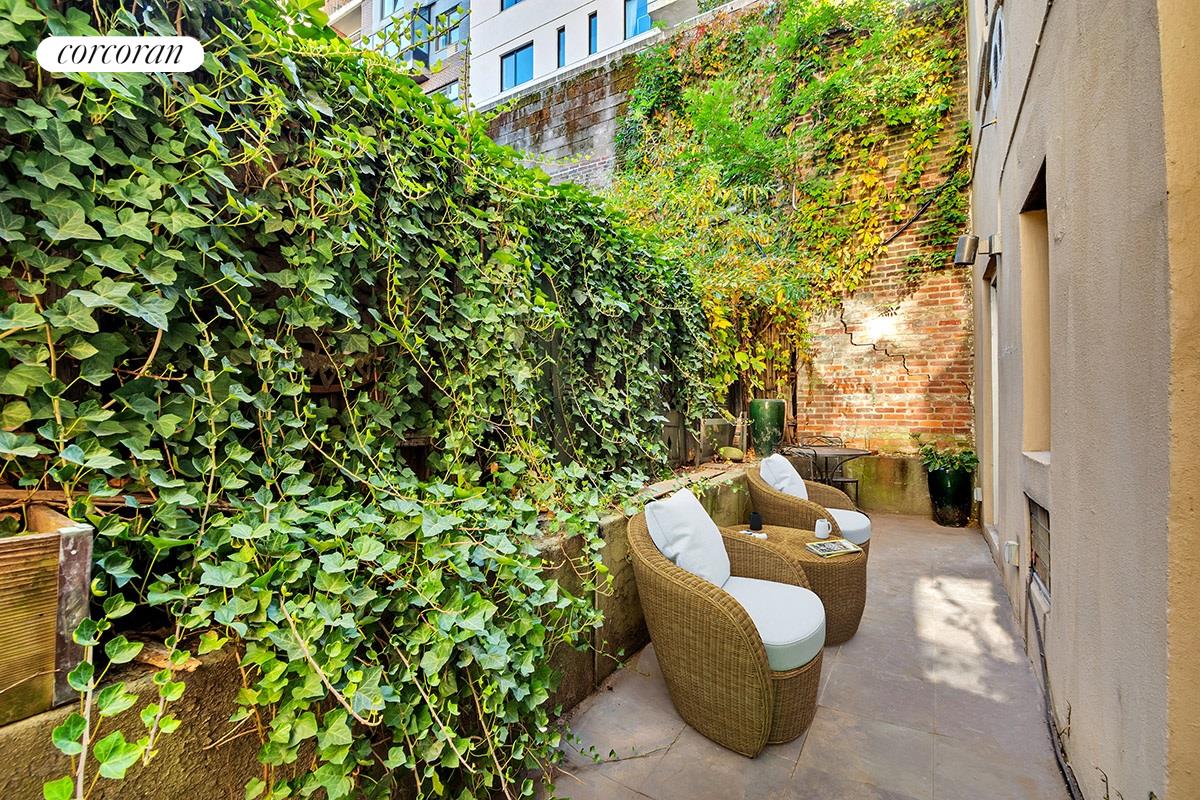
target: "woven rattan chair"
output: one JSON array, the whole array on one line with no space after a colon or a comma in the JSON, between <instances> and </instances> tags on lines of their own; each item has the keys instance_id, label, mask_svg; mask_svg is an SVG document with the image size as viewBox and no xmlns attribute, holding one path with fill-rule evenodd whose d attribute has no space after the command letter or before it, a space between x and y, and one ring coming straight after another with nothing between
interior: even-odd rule
<instances>
[{"instance_id":1,"label":"woven rattan chair","mask_svg":"<svg viewBox=\"0 0 1200 800\"><path fill-rule=\"evenodd\" d=\"M841 536L841 530L835 518L826 509L833 508L854 511L858 510L847 494L836 488L809 480L804 481L809 497L807 501L775 489L762 478L759 467L755 466L746 471L753 509L761 514L764 524L813 531L817 519L825 519L830 522L834 536ZM870 541L861 544L865 552L869 554Z\"/></svg>"},{"instance_id":2,"label":"woven rattan chair","mask_svg":"<svg viewBox=\"0 0 1200 800\"><path fill-rule=\"evenodd\" d=\"M643 512L629 523L628 538L641 604L655 649L672 701L684 720L706 737L731 750L753 758L766 744L792 741L808 728L815 713L822 658L821 654L797 668L782 673L770 670L764 645L750 616L734 597L716 585L681 568L663 556L651 539ZM806 577L798 564L765 542L739 534L722 534L732 575L808 587Z\"/></svg>"}]
</instances>

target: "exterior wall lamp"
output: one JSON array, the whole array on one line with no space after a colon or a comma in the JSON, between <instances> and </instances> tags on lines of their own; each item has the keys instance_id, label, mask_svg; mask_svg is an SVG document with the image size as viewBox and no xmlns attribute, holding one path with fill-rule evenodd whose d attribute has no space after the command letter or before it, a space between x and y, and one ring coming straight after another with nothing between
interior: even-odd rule
<instances>
[{"instance_id":1,"label":"exterior wall lamp","mask_svg":"<svg viewBox=\"0 0 1200 800\"><path fill-rule=\"evenodd\" d=\"M957 243L954 258L955 266L969 266L975 264L979 251L980 236L967 234L959 237ZM986 247L982 255L998 255L1000 251L1000 234L994 234L988 237Z\"/></svg>"}]
</instances>

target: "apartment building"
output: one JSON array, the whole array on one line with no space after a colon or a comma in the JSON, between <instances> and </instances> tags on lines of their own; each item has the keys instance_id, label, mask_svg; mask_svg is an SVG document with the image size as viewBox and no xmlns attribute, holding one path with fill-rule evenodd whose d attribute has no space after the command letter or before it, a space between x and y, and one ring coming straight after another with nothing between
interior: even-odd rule
<instances>
[{"instance_id":1,"label":"apartment building","mask_svg":"<svg viewBox=\"0 0 1200 800\"><path fill-rule=\"evenodd\" d=\"M976 427L982 459L983 522L1036 665L1044 655L1053 714L1083 797L1151 800L1200 798L1200 591L1200 352L1200 44L1200 3L1190 0L1095 3L1084 0L969 0L970 99L974 136L973 239L960 243L960 260L975 265L975 307L978 311Z\"/></svg>"},{"instance_id":2,"label":"apartment building","mask_svg":"<svg viewBox=\"0 0 1200 800\"><path fill-rule=\"evenodd\" d=\"M329 0L324 7L332 28L361 46L376 49L413 66L418 80L427 93L438 91L458 101L466 64L466 43L470 34L471 16L471 0L437 0L430 2L419 0Z\"/></svg>"},{"instance_id":3,"label":"apartment building","mask_svg":"<svg viewBox=\"0 0 1200 800\"><path fill-rule=\"evenodd\" d=\"M331 0L324 6L332 27L363 46L381 50L417 66L426 91L440 91L456 100L462 93L468 39L470 55L470 100L477 108L492 105L562 71L572 70L626 49L646 45L654 36L653 27L669 26L697 14L697 0L473 0Z\"/></svg>"}]
</instances>

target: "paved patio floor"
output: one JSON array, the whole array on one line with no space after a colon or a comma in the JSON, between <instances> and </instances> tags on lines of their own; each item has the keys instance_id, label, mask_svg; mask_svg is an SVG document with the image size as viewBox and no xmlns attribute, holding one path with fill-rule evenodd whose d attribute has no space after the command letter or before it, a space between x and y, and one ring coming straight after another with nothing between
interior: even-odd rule
<instances>
[{"instance_id":1,"label":"paved patio floor","mask_svg":"<svg viewBox=\"0 0 1200 800\"><path fill-rule=\"evenodd\" d=\"M574 735L555 777L556 794L578 800L737 800L799 800L1061 800L1067 798L1044 723L1042 697L996 569L977 529L946 530L921 517L874 515L866 611L857 635L841 646L826 648L818 711L808 734L790 743L769 747L753 761L726 750L697 734L674 712L651 644L569 715Z\"/></svg>"}]
</instances>

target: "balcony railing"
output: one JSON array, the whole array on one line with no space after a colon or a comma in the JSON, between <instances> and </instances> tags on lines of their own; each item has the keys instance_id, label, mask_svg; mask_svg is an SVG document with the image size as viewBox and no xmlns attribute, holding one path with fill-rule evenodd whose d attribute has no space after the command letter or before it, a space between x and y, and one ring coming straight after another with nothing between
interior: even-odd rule
<instances>
[{"instance_id":1,"label":"balcony railing","mask_svg":"<svg viewBox=\"0 0 1200 800\"><path fill-rule=\"evenodd\" d=\"M363 0L327 0L324 7L325 13L330 16L347 7L354 5L360 4Z\"/></svg>"}]
</instances>

